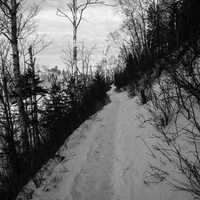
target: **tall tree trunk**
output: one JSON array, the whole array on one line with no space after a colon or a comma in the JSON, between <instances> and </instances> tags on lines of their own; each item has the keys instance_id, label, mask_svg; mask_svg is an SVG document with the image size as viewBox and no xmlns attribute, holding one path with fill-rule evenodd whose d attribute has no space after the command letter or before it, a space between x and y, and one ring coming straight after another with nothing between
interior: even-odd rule
<instances>
[{"instance_id":1,"label":"tall tree trunk","mask_svg":"<svg viewBox=\"0 0 200 200\"><path fill-rule=\"evenodd\" d=\"M37 84L36 86L35 71L35 60L33 56L33 49L31 45L29 48L30 63L32 78L31 76L32 82L31 80L32 84L32 89L33 93L31 97L31 101L32 105L31 106L33 107L32 111L33 115L32 113L33 127L33 132L34 146L35 144L34 148L37 148L37 145L39 145L39 136L38 119L38 112L37 97L36 90Z\"/></svg>"},{"instance_id":2,"label":"tall tree trunk","mask_svg":"<svg viewBox=\"0 0 200 200\"><path fill-rule=\"evenodd\" d=\"M8 145L8 153L12 155L12 160L11 162L17 163L14 160L18 159L17 158L17 153L14 140L14 128L12 118L10 106L8 90L7 79L5 72L5 62L2 62L2 72L3 94L4 104L3 102L4 107L4 111L6 120L6 133ZM16 164L15 166L12 167L16 167Z\"/></svg>"},{"instance_id":3,"label":"tall tree trunk","mask_svg":"<svg viewBox=\"0 0 200 200\"><path fill-rule=\"evenodd\" d=\"M75 25L74 24L73 33L73 65L74 75L77 75L78 71L77 60L77 29Z\"/></svg>"},{"instance_id":4,"label":"tall tree trunk","mask_svg":"<svg viewBox=\"0 0 200 200\"><path fill-rule=\"evenodd\" d=\"M73 20L73 65L74 75L77 75L78 73L77 58L77 0L73 0L73 7L74 11Z\"/></svg>"},{"instance_id":5,"label":"tall tree trunk","mask_svg":"<svg viewBox=\"0 0 200 200\"><path fill-rule=\"evenodd\" d=\"M29 145L27 128L27 119L24 104L22 96L22 89L20 85L21 76L20 67L19 53L18 44L18 37L17 18L17 12L19 5L16 0L11 0L11 25L11 41L12 51L13 67L14 79L15 89L17 104L19 112L19 117L21 132L23 147L23 152L26 153L28 152Z\"/></svg>"},{"instance_id":6,"label":"tall tree trunk","mask_svg":"<svg viewBox=\"0 0 200 200\"><path fill-rule=\"evenodd\" d=\"M6 149L7 147L6 155L8 164L9 163L8 167L12 170L13 179L12 182L14 185L14 187L9 189L11 194L15 194L17 191L18 186L17 186L19 183L19 176L21 173L20 169L20 165L16 148L16 146L14 138L14 128L11 111L11 107L9 97L9 93L7 80L7 76L5 70L5 61L3 58L1 63L2 69L1 80L2 78L2 90L3 88L2 97L2 102L4 115L5 121L4 129L5 133L5 139L7 144Z\"/></svg>"}]
</instances>

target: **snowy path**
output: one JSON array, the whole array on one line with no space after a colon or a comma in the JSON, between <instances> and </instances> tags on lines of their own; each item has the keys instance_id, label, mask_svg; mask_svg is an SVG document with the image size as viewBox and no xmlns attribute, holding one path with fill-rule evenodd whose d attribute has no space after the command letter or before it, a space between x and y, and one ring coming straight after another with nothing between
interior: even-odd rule
<instances>
[{"instance_id":1,"label":"snowy path","mask_svg":"<svg viewBox=\"0 0 200 200\"><path fill-rule=\"evenodd\" d=\"M149 134L154 131L152 127L139 128L140 123L137 118L137 114L143 112L144 114L144 109L136 103L135 99L129 99L126 93L117 93L112 90L109 92L111 103L105 106L101 111L81 125L74 133L64 146L60 149L59 154L66 158L61 162L51 161L49 165L51 169L44 183L40 188L36 189L33 196L33 200L170 200L174 199L179 200L189 199L187 195L180 193L170 191L168 186L164 185L148 185L144 183L144 175L147 168L148 162L151 158L148 153L148 149L145 144Z\"/></svg>"}]
</instances>

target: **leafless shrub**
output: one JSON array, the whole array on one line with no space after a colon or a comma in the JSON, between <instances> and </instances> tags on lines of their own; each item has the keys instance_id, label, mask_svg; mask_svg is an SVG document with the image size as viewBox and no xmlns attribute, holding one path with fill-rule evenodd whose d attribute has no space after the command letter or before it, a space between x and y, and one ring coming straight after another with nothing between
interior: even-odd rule
<instances>
[{"instance_id":1,"label":"leafless shrub","mask_svg":"<svg viewBox=\"0 0 200 200\"><path fill-rule=\"evenodd\" d=\"M177 107L173 102L174 95L173 89L169 83L168 84L169 80L163 79L158 82L156 86L157 88L151 90L151 105L148 109L151 114L153 117L154 125L159 129L160 129L167 126L171 121L172 120L177 109L176 107Z\"/></svg>"},{"instance_id":2,"label":"leafless shrub","mask_svg":"<svg viewBox=\"0 0 200 200\"><path fill-rule=\"evenodd\" d=\"M149 171L145 180L145 181L149 183L153 182L166 181L176 189L188 192L195 197L200 197L200 130L200 126L199 107L200 109L199 92L200 78L198 56L192 51L190 51L180 58L176 68L172 70L168 71L168 73L161 77L157 88L153 89L152 101L149 104L148 109L151 114L150 123L156 127L158 131L154 136L157 142L153 146L155 153L160 164L158 168L156 164L150 165ZM188 58L189 54L192 58L192 60Z\"/></svg>"}]
</instances>

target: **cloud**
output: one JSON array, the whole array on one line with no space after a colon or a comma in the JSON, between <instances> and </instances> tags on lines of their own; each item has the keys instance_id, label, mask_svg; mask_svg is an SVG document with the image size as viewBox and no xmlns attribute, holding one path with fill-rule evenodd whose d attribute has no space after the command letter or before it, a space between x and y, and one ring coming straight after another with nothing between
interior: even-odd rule
<instances>
[{"instance_id":1,"label":"cloud","mask_svg":"<svg viewBox=\"0 0 200 200\"><path fill-rule=\"evenodd\" d=\"M53 0L46 0L42 6L43 8L39 14L36 18L36 20L39 24L38 31L39 34L45 34L48 40L52 40L53 41L51 46L44 50L38 58L38 62L44 65L48 65L52 66L57 65L62 67L63 63L61 59L61 52L65 47L68 42L72 40L72 26L66 18L63 18L56 15L56 8L63 6L63 2L67 2L65 0L61 0L57 1ZM79 41L85 40L88 46L96 44L97 47L96 56L100 60L100 55L106 45L106 39L108 34L113 31L119 28L121 21L121 16L114 11L112 7L100 6L102 7L92 7L87 10L84 15L84 19L79 28L78 33L78 37Z\"/></svg>"}]
</instances>

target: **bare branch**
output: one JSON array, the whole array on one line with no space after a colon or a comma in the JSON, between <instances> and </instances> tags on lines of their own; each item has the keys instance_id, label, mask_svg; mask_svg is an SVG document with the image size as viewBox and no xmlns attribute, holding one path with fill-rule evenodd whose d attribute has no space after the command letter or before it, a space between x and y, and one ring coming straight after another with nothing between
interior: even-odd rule
<instances>
[{"instance_id":1,"label":"bare branch","mask_svg":"<svg viewBox=\"0 0 200 200\"><path fill-rule=\"evenodd\" d=\"M58 8L56 14L58 15L56 16L65 17L73 24L73 21L72 20L66 13L59 9Z\"/></svg>"}]
</instances>

